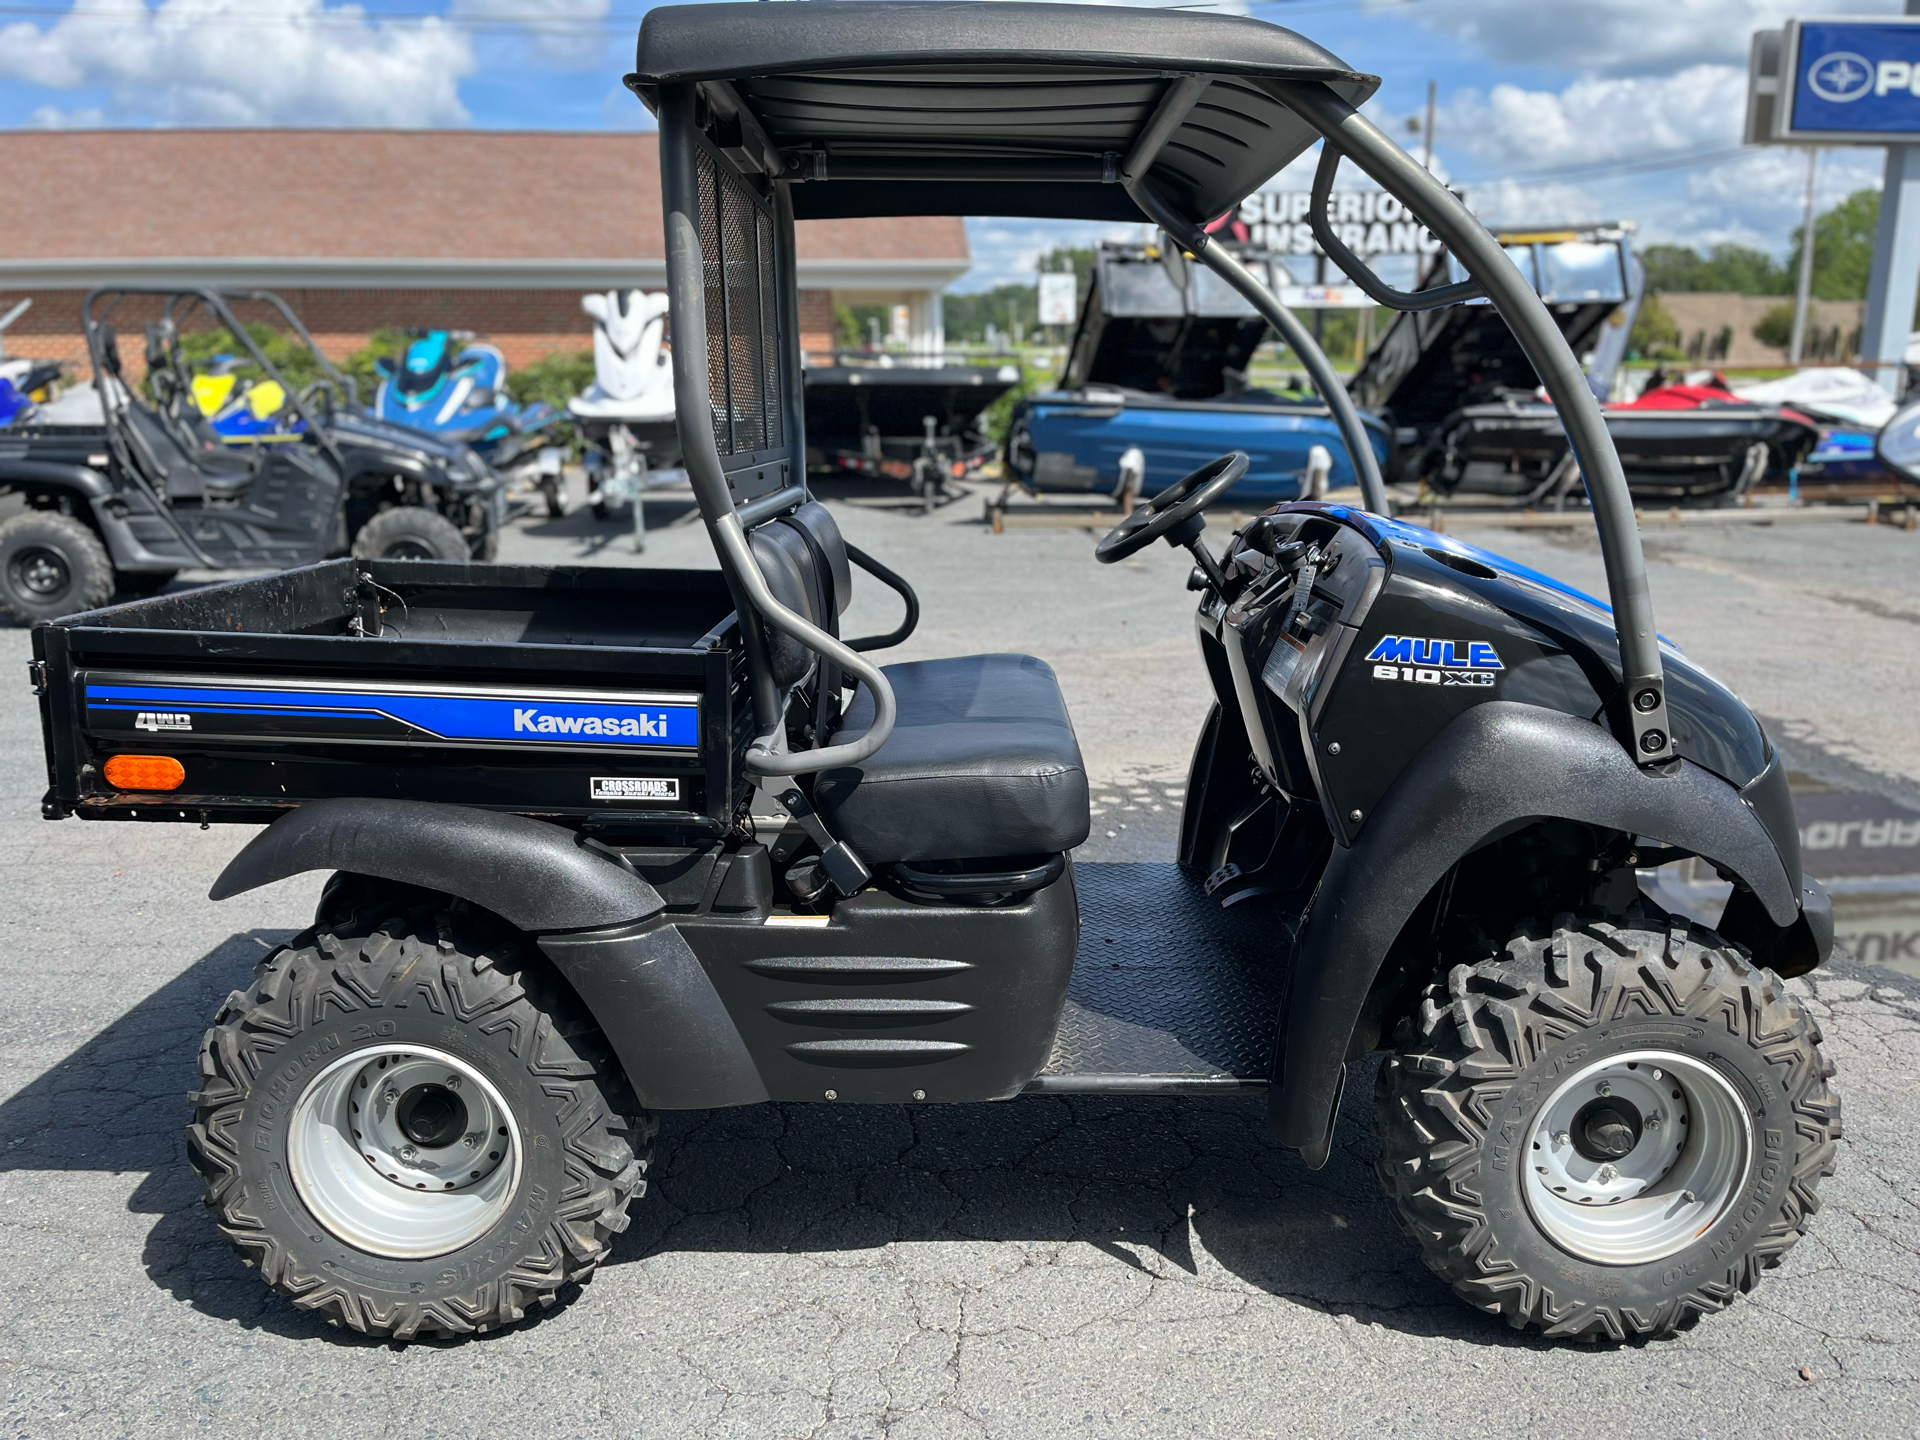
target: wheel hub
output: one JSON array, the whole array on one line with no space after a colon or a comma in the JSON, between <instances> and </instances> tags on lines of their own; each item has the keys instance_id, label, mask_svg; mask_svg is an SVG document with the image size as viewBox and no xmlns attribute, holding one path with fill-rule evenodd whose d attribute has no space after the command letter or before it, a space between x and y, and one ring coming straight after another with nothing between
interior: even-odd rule
<instances>
[{"instance_id":1,"label":"wheel hub","mask_svg":"<svg viewBox=\"0 0 1920 1440\"><path fill-rule=\"evenodd\" d=\"M1644 1051L1620 1055L1589 1066L1562 1081L1536 1113L1529 1140L1525 1197L1536 1220L1555 1243L1583 1258L1605 1264L1644 1264L1683 1249L1719 1219L1735 1195L1752 1151L1751 1121L1728 1081L1709 1065L1679 1053Z\"/></svg>"},{"instance_id":2,"label":"wheel hub","mask_svg":"<svg viewBox=\"0 0 1920 1440\"><path fill-rule=\"evenodd\" d=\"M44 548L33 548L20 553L12 563L18 587L33 595L44 598L55 596L65 590L70 582L70 573L64 559L55 552Z\"/></svg>"},{"instance_id":3,"label":"wheel hub","mask_svg":"<svg viewBox=\"0 0 1920 1440\"><path fill-rule=\"evenodd\" d=\"M420 1258L447 1253L479 1236L503 1215L517 1189L522 1160L516 1125L500 1092L468 1063L430 1047L378 1046L343 1057L311 1082L297 1104L289 1136L289 1171L304 1203L331 1233L357 1248L397 1258Z\"/></svg>"},{"instance_id":4,"label":"wheel hub","mask_svg":"<svg viewBox=\"0 0 1920 1440\"><path fill-rule=\"evenodd\" d=\"M1643 1115L1635 1108L1622 1099L1603 1097L1590 1102L1575 1116L1570 1133L1571 1142L1582 1157L1596 1164L1622 1159L1637 1146L1643 1134Z\"/></svg>"}]
</instances>

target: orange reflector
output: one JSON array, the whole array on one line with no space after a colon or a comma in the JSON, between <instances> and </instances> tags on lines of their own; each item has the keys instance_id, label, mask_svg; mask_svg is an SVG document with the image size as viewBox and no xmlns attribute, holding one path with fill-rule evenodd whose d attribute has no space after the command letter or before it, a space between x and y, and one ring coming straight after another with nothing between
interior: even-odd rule
<instances>
[{"instance_id":1,"label":"orange reflector","mask_svg":"<svg viewBox=\"0 0 1920 1440\"><path fill-rule=\"evenodd\" d=\"M107 760L103 768L104 777L115 789L146 792L175 790L185 782L185 771L181 763L172 757L145 755L116 755Z\"/></svg>"}]
</instances>

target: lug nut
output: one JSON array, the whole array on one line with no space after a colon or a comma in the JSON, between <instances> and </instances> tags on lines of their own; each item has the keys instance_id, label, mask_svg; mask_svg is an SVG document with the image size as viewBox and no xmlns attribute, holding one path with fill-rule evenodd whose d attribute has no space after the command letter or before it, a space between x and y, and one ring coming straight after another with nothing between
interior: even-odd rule
<instances>
[{"instance_id":1,"label":"lug nut","mask_svg":"<svg viewBox=\"0 0 1920 1440\"><path fill-rule=\"evenodd\" d=\"M477 1148L480 1142L480 1137L477 1131L463 1136L463 1143L467 1148L472 1149Z\"/></svg>"},{"instance_id":2,"label":"lug nut","mask_svg":"<svg viewBox=\"0 0 1920 1440\"><path fill-rule=\"evenodd\" d=\"M1690 1190L1683 1190L1680 1194L1679 1198L1682 1203L1687 1204L1692 1204L1697 1203L1697 1199L1694 1193Z\"/></svg>"},{"instance_id":3,"label":"lug nut","mask_svg":"<svg viewBox=\"0 0 1920 1440\"><path fill-rule=\"evenodd\" d=\"M1644 1124L1644 1128L1649 1131L1657 1131L1661 1125L1661 1120L1658 1114L1646 1117Z\"/></svg>"},{"instance_id":4,"label":"lug nut","mask_svg":"<svg viewBox=\"0 0 1920 1440\"><path fill-rule=\"evenodd\" d=\"M417 1149L411 1143L401 1146L398 1153L401 1159L408 1161L414 1161L418 1155Z\"/></svg>"},{"instance_id":5,"label":"lug nut","mask_svg":"<svg viewBox=\"0 0 1920 1440\"><path fill-rule=\"evenodd\" d=\"M397 1102L400 1097L399 1092L394 1087L389 1087L383 1091L382 1099L389 1104L393 1104Z\"/></svg>"},{"instance_id":6,"label":"lug nut","mask_svg":"<svg viewBox=\"0 0 1920 1440\"><path fill-rule=\"evenodd\" d=\"M1600 1167L1595 1176L1596 1181L1601 1184L1611 1184L1617 1177L1618 1173L1616 1167L1611 1164L1605 1164Z\"/></svg>"},{"instance_id":7,"label":"lug nut","mask_svg":"<svg viewBox=\"0 0 1920 1440\"><path fill-rule=\"evenodd\" d=\"M1657 1067L1650 1070L1651 1080L1658 1081L1663 1078L1663 1072Z\"/></svg>"},{"instance_id":8,"label":"lug nut","mask_svg":"<svg viewBox=\"0 0 1920 1440\"><path fill-rule=\"evenodd\" d=\"M457 1075L449 1075L445 1081L445 1088L452 1090L456 1090L460 1088L461 1082Z\"/></svg>"},{"instance_id":9,"label":"lug nut","mask_svg":"<svg viewBox=\"0 0 1920 1440\"><path fill-rule=\"evenodd\" d=\"M1556 1148L1564 1147L1570 1144L1570 1135L1567 1131L1556 1132L1553 1138L1553 1142Z\"/></svg>"},{"instance_id":10,"label":"lug nut","mask_svg":"<svg viewBox=\"0 0 1920 1440\"><path fill-rule=\"evenodd\" d=\"M1612 1088L1610 1082L1603 1080L1596 1085L1596 1093L1600 1096L1609 1096L1612 1092Z\"/></svg>"}]
</instances>

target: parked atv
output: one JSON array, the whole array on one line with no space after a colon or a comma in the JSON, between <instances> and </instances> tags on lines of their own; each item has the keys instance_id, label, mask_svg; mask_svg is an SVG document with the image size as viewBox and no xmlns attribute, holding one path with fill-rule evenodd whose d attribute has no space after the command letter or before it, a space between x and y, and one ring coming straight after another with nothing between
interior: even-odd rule
<instances>
[{"instance_id":1,"label":"parked atv","mask_svg":"<svg viewBox=\"0 0 1920 1440\"><path fill-rule=\"evenodd\" d=\"M68 396L0 437L0 491L24 494L29 509L0 525L0 614L25 624L93 608L115 594L162 588L177 571L282 568L350 552L364 557L461 559L492 555L504 506L501 483L474 455L356 417L334 374L296 394L230 312L227 295L217 291L119 288L92 292L81 314L96 379L71 405ZM286 391L298 429L285 443L233 446L210 427L192 397L192 378L180 354L178 317L189 308L226 330L262 378ZM146 326L146 379L138 389L124 375L113 316L135 296L161 316ZM231 299L273 299L262 292L231 292Z\"/></svg>"},{"instance_id":2,"label":"parked atv","mask_svg":"<svg viewBox=\"0 0 1920 1440\"><path fill-rule=\"evenodd\" d=\"M307 870L332 871L311 927L264 959L206 1032L188 1144L218 1224L270 1288L355 1330L402 1338L507 1325L593 1274L646 1186L651 1112L764 1103L939 1105L1043 1094L1265 1096L1270 1133L1312 1169L1329 1163L1350 1066L1379 1049L1377 1172L1415 1247L1476 1309L1562 1338L1668 1334L1736 1301L1810 1226L1841 1127L1818 1026L1782 982L1823 962L1833 942L1827 898L1803 873L1784 765L1748 708L1657 637L1629 495L1597 404L1539 297L1457 199L1358 112L1378 83L1293 33L1250 19L1149 9L872 2L859 6L657 6L643 22L632 86L658 118L679 435L720 570L552 569L343 560L39 627L33 637L52 782L45 813L130 822L271 821L213 883L216 900ZM1157 224L1279 328L1326 398L1368 506L1285 503L1210 547L1204 513L1248 468L1246 452L1223 454L1136 508L1094 552L1112 563L1163 540L1193 554L1199 647L1214 695L1186 788L1177 866L1075 864L1090 823L1087 772L1053 671L1004 652L875 666L917 614L910 586L850 544L805 489L794 222L919 210ZM1322 247L1380 304L1419 308L1487 297L1529 350L1579 458L1600 538L1612 608L1509 561L1384 516L1379 464L1325 356L1276 297L1202 230L1318 138L1326 141L1310 213ZM1468 279L1414 296L1381 284L1323 218L1342 156L1359 163L1460 259ZM1640 891L1641 869L1692 855L1735 881L1717 930L1663 912ZM856 567L902 595L907 619L888 636L839 637Z\"/></svg>"}]
</instances>

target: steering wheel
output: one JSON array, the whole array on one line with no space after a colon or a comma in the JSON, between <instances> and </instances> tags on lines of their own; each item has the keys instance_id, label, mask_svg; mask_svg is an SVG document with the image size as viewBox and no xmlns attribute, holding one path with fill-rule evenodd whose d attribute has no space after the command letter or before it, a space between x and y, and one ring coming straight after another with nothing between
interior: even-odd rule
<instances>
[{"instance_id":1,"label":"steering wheel","mask_svg":"<svg viewBox=\"0 0 1920 1440\"><path fill-rule=\"evenodd\" d=\"M1235 450L1209 462L1178 481L1135 510L1098 543L1094 557L1101 563L1111 564L1133 555L1161 537L1176 546L1190 543L1205 527L1201 512L1221 496L1246 473L1251 461L1247 452Z\"/></svg>"}]
</instances>

